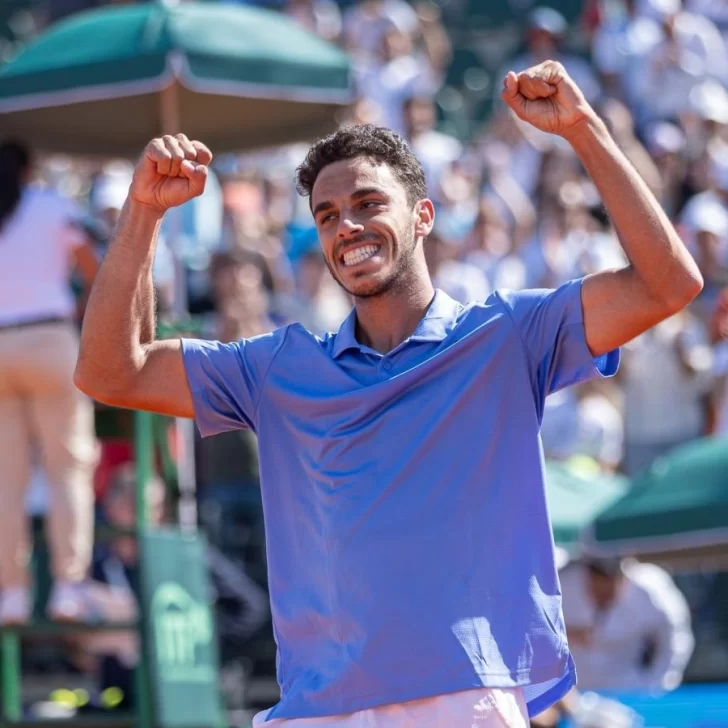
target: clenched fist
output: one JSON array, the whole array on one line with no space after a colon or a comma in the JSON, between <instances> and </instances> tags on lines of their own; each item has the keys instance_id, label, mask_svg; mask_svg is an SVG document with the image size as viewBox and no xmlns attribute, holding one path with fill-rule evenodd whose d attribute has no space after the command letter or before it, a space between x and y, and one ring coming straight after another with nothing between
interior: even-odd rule
<instances>
[{"instance_id":1,"label":"clenched fist","mask_svg":"<svg viewBox=\"0 0 728 728\"><path fill-rule=\"evenodd\" d=\"M140 161L135 169L129 195L132 200L150 206L162 214L168 209L182 204L203 193L207 178L208 166L212 159L212 154L206 146L198 141L191 141L182 133L173 136L169 135L153 140L148 144Z\"/></svg>"},{"instance_id":2,"label":"clenched fist","mask_svg":"<svg viewBox=\"0 0 728 728\"><path fill-rule=\"evenodd\" d=\"M542 131L563 136L567 136L595 114L579 88L559 62L547 61L519 73L511 72L505 77L501 97L517 116Z\"/></svg>"}]
</instances>

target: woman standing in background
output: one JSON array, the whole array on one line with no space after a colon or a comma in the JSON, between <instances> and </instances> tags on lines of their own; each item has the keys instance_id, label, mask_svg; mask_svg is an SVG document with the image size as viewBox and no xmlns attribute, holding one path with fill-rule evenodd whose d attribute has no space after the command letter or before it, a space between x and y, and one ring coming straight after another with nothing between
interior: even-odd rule
<instances>
[{"instance_id":1,"label":"woman standing in background","mask_svg":"<svg viewBox=\"0 0 728 728\"><path fill-rule=\"evenodd\" d=\"M25 494L30 478L34 452L38 452L50 489L49 536L54 584L47 611L53 620L80 621L86 613L83 586L89 568L93 538L93 500L92 477L97 455L92 403L75 388L72 377L79 343L74 318L75 305L68 278L76 267L89 287L97 270L97 257L86 235L72 221L78 214L71 201L50 190L31 184L31 156L27 148L15 142L0 143L0 490L3 506L0 510L0 625L21 624L31 618L32 604L28 570L29 556L29 531L25 511Z\"/></svg>"}]
</instances>

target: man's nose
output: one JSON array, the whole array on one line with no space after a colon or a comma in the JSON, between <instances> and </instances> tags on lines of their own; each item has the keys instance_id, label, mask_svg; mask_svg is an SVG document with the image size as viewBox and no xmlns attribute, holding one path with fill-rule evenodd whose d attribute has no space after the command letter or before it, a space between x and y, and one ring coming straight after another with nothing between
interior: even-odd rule
<instances>
[{"instance_id":1,"label":"man's nose","mask_svg":"<svg viewBox=\"0 0 728 728\"><path fill-rule=\"evenodd\" d=\"M337 233L337 237L340 239L345 239L362 232L364 226L355 220L350 216L342 215L339 222Z\"/></svg>"}]
</instances>

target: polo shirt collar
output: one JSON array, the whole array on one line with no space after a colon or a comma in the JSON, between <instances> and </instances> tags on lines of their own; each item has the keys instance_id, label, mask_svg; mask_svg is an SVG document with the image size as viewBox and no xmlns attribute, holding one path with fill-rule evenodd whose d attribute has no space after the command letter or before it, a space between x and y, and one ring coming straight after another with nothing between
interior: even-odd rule
<instances>
[{"instance_id":1,"label":"polo shirt collar","mask_svg":"<svg viewBox=\"0 0 728 728\"><path fill-rule=\"evenodd\" d=\"M461 308L460 304L443 292L438 289L427 311L412 334L406 341L437 342L444 340L453 326ZM333 349L333 357L337 358L346 351L350 349L362 350L364 347L356 339L356 309L353 309L342 324L335 338Z\"/></svg>"}]
</instances>

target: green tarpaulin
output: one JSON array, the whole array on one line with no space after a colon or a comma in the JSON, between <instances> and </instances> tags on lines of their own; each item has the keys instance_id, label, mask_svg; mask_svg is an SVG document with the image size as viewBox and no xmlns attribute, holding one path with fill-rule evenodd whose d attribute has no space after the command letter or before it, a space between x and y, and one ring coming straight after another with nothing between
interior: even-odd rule
<instances>
[{"instance_id":1,"label":"green tarpaulin","mask_svg":"<svg viewBox=\"0 0 728 728\"><path fill-rule=\"evenodd\" d=\"M686 446L655 462L651 468L633 481L630 491L619 501L600 515L595 524L594 535L598 545L603 547L618 546L619 550L638 554L643 553L674 552L707 547L728 546L728 440L708 438Z\"/></svg>"},{"instance_id":2,"label":"green tarpaulin","mask_svg":"<svg viewBox=\"0 0 728 728\"><path fill-rule=\"evenodd\" d=\"M108 8L82 13L54 26L0 70L0 137L17 136L38 148L80 154L137 155L142 144L169 129L170 117L191 137L203 140L217 153L312 138L335 126L337 114L351 100L349 59L340 49L322 40L278 12L236 5L187 2L181 4L151 3Z\"/></svg>"},{"instance_id":3,"label":"green tarpaulin","mask_svg":"<svg viewBox=\"0 0 728 728\"><path fill-rule=\"evenodd\" d=\"M552 462L548 462L546 476L548 505L551 517L554 537L557 544L568 551L572 551L576 548L585 529L589 527L597 516L626 493L628 486L626 479L619 476L599 475L592 477L582 477L566 465Z\"/></svg>"}]
</instances>

